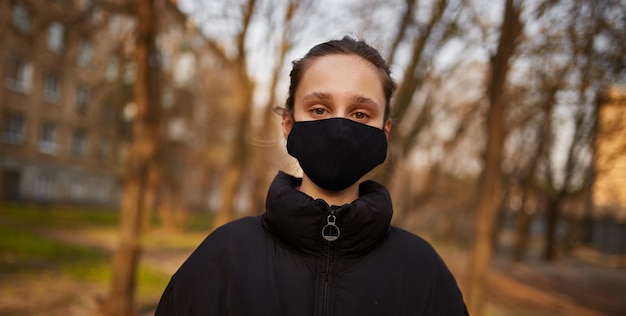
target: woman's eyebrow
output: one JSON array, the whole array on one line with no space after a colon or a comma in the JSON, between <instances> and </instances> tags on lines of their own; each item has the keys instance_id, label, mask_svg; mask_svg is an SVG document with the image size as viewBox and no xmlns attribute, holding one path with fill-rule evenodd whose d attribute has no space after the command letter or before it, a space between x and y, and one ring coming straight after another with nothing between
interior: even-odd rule
<instances>
[{"instance_id":1,"label":"woman's eyebrow","mask_svg":"<svg viewBox=\"0 0 626 316\"><path fill-rule=\"evenodd\" d=\"M311 92L303 97L304 102L305 101L332 101L333 98L331 94L320 92Z\"/></svg>"},{"instance_id":2,"label":"woman's eyebrow","mask_svg":"<svg viewBox=\"0 0 626 316\"><path fill-rule=\"evenodd\" d=\"M378 108L383 107L379 103L372 99L361 95L354 95L350 97L350 101L354 104L365 106ZM333 97L331 94L322 92L312 92L307 94L303 97L303 101L332 101Z\"/></svg>"},{"instance_id":3,"label":"woman's eyebrow","mask_svg":"<svg viewBox=\"0 0 626 316\"><path fill-rule=\"evenodd\" d=\"M377 102L370 98L363 96L359 95L355 95L351 97L351 101L356 104L361 105L372 107L381 107L381 105Z\"/></svg>"}]
</instances>

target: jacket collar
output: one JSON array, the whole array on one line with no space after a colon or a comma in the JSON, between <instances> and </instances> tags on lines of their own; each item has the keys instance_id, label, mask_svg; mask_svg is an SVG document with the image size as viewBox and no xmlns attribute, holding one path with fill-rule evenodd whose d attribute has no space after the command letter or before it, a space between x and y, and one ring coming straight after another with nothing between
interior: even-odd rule
<instances>
[{"instance_id":1,"label":"jacket collar","mask_svg":"<svg viewBox=\"0 0 626 316\"><path fill-rule=\"evenodd\" d=\"M331 209L323 199L314 199L296 189L301 183L301 179L279 172L270 186L266 202L266 211L263 217L263 224L266 229L290 247L303 252L311 254L328 249L328 242L322 238L322 229L327 223L327 219ZM336 224L341 232L339 238L331 243L332 248L338 255L356 256L370 250L379 241L387 235L393 211L390 196L385 187L372 181L365 181L360 185L359 192L360 197L352 203L333 208L336 218Z\"/></svg>"}]
</instances>

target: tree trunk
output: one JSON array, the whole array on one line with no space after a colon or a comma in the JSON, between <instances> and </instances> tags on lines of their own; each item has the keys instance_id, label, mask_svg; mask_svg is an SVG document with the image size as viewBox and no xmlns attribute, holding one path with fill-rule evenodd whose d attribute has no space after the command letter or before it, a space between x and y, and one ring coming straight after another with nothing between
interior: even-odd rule
<instances>
[{"instance_id":1,"label":"tree trunk","mask_svg":"<svg viewBox=\"0 0 626 316\"><path fill-rule=\"evenodd\" d=\"M564 256L570 256L575 247L578 243L578 239L580 228L580 221L572 215L571 215L566 218L566 228L564 236L563 241L562 251Z\"/></svg>"},{"instance_id":2,"label":"tree trunk","mask_svg":"<svg viewBox=\"0 0 626 316\"><path fill-rule=\"evenodd\" d=\"M547 209L546 220L545 245L543 255L544 260L549 261L554 261L556 258L556 237L558 222L560 215L560 198L551 198L548 204Z\"/></svg>"},{"instance_id":3,"label":"tree trunk","mask_svg":"<svg viewBox=\"0 0 626 316\"><path fill-rule=\"evenodd\" d=\"M135 281L135 272L141 249L138 233L141 229L140 203L144 185L141 181L143 177L140 173L126 180L123 193L118 246L113 258L112 277L113 277L110 295L105 310L106 315L114 316L117 315L135 315L134 301Z\"/></svg>"},{"instance_id":4,"label":"tree trunk","mask_svg":"<svg viewBox=\"0 0 626 316\"><path fill-rule=\"evenodd\" d=\"M166 232L170 233L174 233L178 232L178 228L175 222L175 211L173 207L174 204L172 200L172 193L170 189L165 189L160 196L159 207L159 214L161 222L161 226Z\"/></svg>"},{"instance_id":5,"label":"tree trunk","mask_svg":"<svg viewBox=\"0 0 626 316\"><path fill-rule=\"evenodd\" d=\"M529 235L530 226L531 218L530 213L526 210L527 204L523 199L523 204L517 215L515 239L513 257L513 261L518 263L523 261L528 249Z\"/></svg>"},{"instance_id":6,"label":"tree trunk","mask_svg":"<svg viewBox=\"0 0 626 316\"><path fill-rule=\"evenodd\" d=\"M161 165L157 159L157 157L153 157L152 161L149 164L149 168L147 171L147 176L146 187L145 192L143 196L144 201L142 205L143 208L142 213L142 233L146 233L149 231L153 214L157 203L157 197L160 188L159 183L161 176L160 171ZM158 156L158 153L155 154Z\"/></svg>"},{"instance_id":7,"label":"tree trunk","mask_svg":"<svg viewBox=\"0 0 626 316\"><path fill-rule=\"evenodd\" d=\"M495 214L491 238L492 248L497 253L499 247L500 235L504 224L506 215L504 211L506 206L505 204L508 198L506 195L507 193L503 191L503 196L499 197L499 204L496 208L496 214ZM505 187L509 185L505 181L499 180L500 187Z\"/></svg>"},{"instance_id":8,"label":"tree trunk","mask_svg":"<svg viewBox=\"0 0 626 316\"><path fill-rule=\"evenodd\" d=\"M244 163L235 161L234 160L228 165L221 188L221 206L215 217L213 224L213 229L217 228L227 223L233 219L234 207L237 190L240 186L242 178Z\"/></svg>"},{"instance_id":9,"label":"tree trunk","mask_svg":"<svg viewBox=\"0 0 626 316\"><path fill-rule=\"evenodd\" d=\"M221 188L221 205L215 218L213 225L214 229L219 227L233 219L235 201L237 197L238 190L241 186L243 182L243 177L251 155L250 145L248 141L249 137L249 130L251 126L252 104L252 94L251 96L252 84L242 74L237 83L239 85L236 100L239 111L239 117L235 129L237 133L232 145L232 154L227 165L223 182Z\"/></svg>"},{"instance_id":10,"label":"tree trunk","mask_svg":"<svg viewBox=\"0 0 626 316\"><path fill-rule=\"evenodd\" d=\"M520 9L511 0L507 0L505 8L498 49L491 61L491 73L488 90L490 102L486 120L487 136L485 155L485 166L480 179L476 205L475 226L476 232L469 265L468 281L468 310L471 315L481 315L485 301L485 297L488 267L493 250L492 238L500 201L501 173L502 152L505 139L504 112L505 104L503 96L504 88L507 77L509 59L513 55L518 37L521 32Z\"/></svg>"},{"instance_id":11,"label":"tree trunk","mask_svg":"<svg viewBox=\"0 0 626 316\"><path fill-rule=\"evenodd\" d=\"M174 188L170 187L165 190L160 194L159 209L159 214L162 222L161 224L164 230L169 233L178 233L184 229L188 215L186 191L184 187L178 187Z\"/></svg>"},{"instance_id":12,"label":"tree trunk","mask_svg":"<svg viewBox=\"0 0 626 316\"><path fill-rule=\"evenodd\" d=\"M149 182L157 181L150 178L150 166L154 163L157 156L159 111L152 97L151 77L153 79L149 63L149 59L154 40L153 0L137 0L136 5L138 20L137 36L135 50L136 76L134 87L134 96L137 109L137 115L133 124L133 139L129 149L129 156L121 206L119 239L118 246L113 259L112 283L107 305L103 307L105 314L115 316L136 314L134 299L136 272L141 250L142 213L146 211L147 204L151 204L146 197Z\"/></svg>"}]
</instances>

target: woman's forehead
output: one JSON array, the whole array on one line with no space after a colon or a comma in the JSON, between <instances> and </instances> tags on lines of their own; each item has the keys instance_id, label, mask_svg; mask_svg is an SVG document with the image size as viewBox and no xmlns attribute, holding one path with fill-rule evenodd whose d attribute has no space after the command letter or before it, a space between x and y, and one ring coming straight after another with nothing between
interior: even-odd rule
<instances>
[{"instance_id":1,"label":"woman's forehead","mask_svg":"<svg viewBox=\"0 0 626 316\"><path fill-rule=\"evenodd\" d=\"M310 98L314 97L320 99L332 97L338 93L346 95L358 102L366 102L369 100L381 105L385 104L385 98L382 81L375 66L366 60L356 55L348 54L335 54L319 57L312 61L303 74L302 79L296 90L296 97L301 100L305 97Z\"/></svg>"}]
</instances>

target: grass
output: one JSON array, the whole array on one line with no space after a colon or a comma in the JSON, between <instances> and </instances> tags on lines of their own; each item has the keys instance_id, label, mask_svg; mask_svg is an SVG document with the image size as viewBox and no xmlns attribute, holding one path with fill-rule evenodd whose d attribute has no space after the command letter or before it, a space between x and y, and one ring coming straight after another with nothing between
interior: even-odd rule
<instances>
[{"instance_id":1,"label":"grass","mask_svg":"<svg viewBox=\"0 0 626 316\"><path fill-rule=\"evenodd\" d=\"M195 249L206 236L208 232L188 232L181 234L165 234L159 231L153 231L144 239L144 246L163 249L180 249L191 250Z\"/></svg>"},{"instance_id":2,"label":"grass","mask_svg":"<svg viewBox=\"0 0 626 316\"><path fill-rule=\"evenodd\" d=\"M16 222L25 225L43 228L56 228L69 229L82 228L86 226L95 227L100 227L113 226L117 225L119 218L118 213L115 209L100 207L92 207L65 205L54 205L30 203L7 202L3 202L0 208L0 221Z\"/></svg>"},{"instance_id":3,"label":"grass","mask_svg":"<svg viewBox=\"0 0 626 316\"><path fill-rule=\"evenodd\" d=\"M213 220L214 218L213 213L207 212L196 212L191 214L191 215L185 226L185 231L190 232L198 232L206 234L212 227Z\"/></svg>"},{"instance_id":4,"label":"grass","mask_svg":"<svg viewBox=\"0 0 626 316\"><path fill-rule=\"evenodd\" d=\"M46 232L62 232L76 235L78 239L86 238L110 245L116 241L119 212L112 208L59 205L50 205L33 203L5 202L0 205L0 278L23 275L37 275L48 273L86 283L98 284L104 289L109 286L112 275L111 265L112 254L106 250L82 245L69 241L52 238ZM145 235L144 246L153 249L180 249L189 250L194 249L210 230L212 218L212 214L192 213L183 233L175 234L163 234L158 228ZM143 261L139 265L137 273L137 302L141 305L151 307L157 302L171 275ZM157 219L152 224L159 224Z\"/></svg>"},{"instance_id":5,"label":"grass","mask_svg":"<svg viewBox=\"0 0 626 316\"><path fill-rule=\"evenodd\" d=\"M116 228L119 222L119 213L117 209L97 206L52 205L48 204L13 202L3 202L0 206L0 224L4 221L42 228L63 229L106 228ZM213 214L208 212L192 212L184 228L184 232L195 232L205 234L212 228ZM160 226L160 220L155 217L152 221L152 226Z\"/></svg>"},{"instance_id":6,"label":"grass","mask_svg":"<svg viewBox=\"0 0 626 316\"><path fill-rule=\"evenodd\" d=\"M0 272L13 274L32 273L42 271L55 271L72 276L78 276L90 267L101 265L110 262L110 255L101 250L60 241L43 236L40 231L51 230L73 230L89 227L104 227L117 225L118 214L111 209L12 202L2 204L0 208Z\"/></svg>"},{"instance_id":7,"label":"grass","mask_svg":"<svg viewBox=\"0 0 626 316\"><path fill-rule=\"evenodd\" d=\"M0 272L16 273L31 272L41 269L59 269L62 267L70 268L102 262L109 257L104 253L94 249L68 244L53 240L43 238L24 228L18 228L0 224Z\"/></svg>"}]
</instances>

